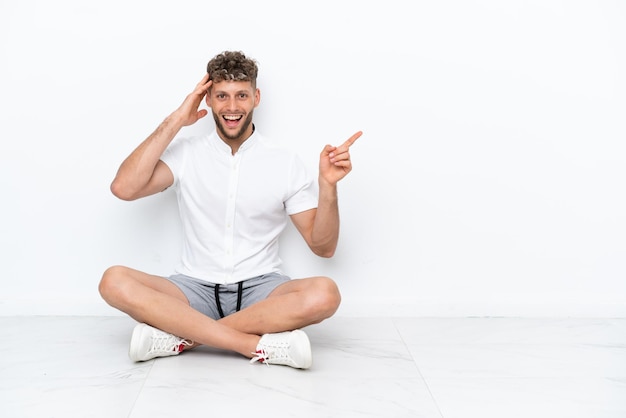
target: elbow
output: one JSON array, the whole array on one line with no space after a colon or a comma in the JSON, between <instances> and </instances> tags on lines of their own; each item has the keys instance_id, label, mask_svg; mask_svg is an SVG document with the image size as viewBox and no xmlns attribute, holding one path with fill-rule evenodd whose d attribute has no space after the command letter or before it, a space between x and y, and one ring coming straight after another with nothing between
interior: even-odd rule
<instances>
[{"instance_id":1,"label":"elbow","mask_svg":"<svg viewBox=\"0 0 626 418\"><path fill-rule=\"evenodd\" d=\"M123 182L116 179L110 184L110 189L113 195L122 200L127 201L131 201L136 199L135 195L128 188L124 186Z\"/></svg>"},{"instance_id":2,"label":"elbow","mask_svg":"<svg viewBox=\"0 0 626 418\"><path fill-rule=\"evenodd\" d=\"M312 251L318 256L324 258L331 258L333 257L335 253L336 247L331 247L333 248L312 248Z\"/></svg>"},{"instance_id":3,"label":"elbow","mask_svg":"<svg viewBox=\"0 0 626 418\"><path fill-rule=\"evenodd\" d=\"M323 239L316 239L312 236L310 240L307 240L308 245L312 252L316 255L323 258L332 258L334 255L337 247L338 241L336 234L335 236L327 237Z\"/></svg>"}]
</instances>

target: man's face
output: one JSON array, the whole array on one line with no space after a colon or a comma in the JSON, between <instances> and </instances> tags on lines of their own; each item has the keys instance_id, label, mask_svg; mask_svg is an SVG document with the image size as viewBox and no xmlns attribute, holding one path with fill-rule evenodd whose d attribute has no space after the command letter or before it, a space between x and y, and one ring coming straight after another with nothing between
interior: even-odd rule
<instances>
[{"instance_id":1,"label":"man's face","mask_svg":"<svg viewBox=\"0 0 626 418\"><path fill-rule=\"evenodd\" d=\"M212 85L206 97L206 103L211 108L218 132L223 140L245 140L252 132L252 121L253 111L260 101L260 93L258 89L254 89L250 81L222 81Z\"/></svg>"}]
</instances>

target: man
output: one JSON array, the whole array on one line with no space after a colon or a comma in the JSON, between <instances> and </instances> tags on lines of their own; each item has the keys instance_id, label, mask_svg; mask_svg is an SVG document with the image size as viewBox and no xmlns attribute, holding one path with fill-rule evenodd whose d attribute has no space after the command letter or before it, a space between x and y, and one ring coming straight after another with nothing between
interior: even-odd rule
<instances>
[{"instance_id":1,"label":"man","mask_svg":"<svg viewBox=\"0 0 626 418\"><path fill-rule=\"evenodd\" d=\"M337 183L352 170L349 148L361 135L359 131L338 147L326 145L320 155L317 185L295 153L270 146L256 130L253 121L253 113L260 101L260 90L256 87L257 63L240 52L226 51L209 60L206 74L177 110L171 114L123 161L111 185L112 194L123 200L135 200L175 186L181 215L184 241L181 262L173 276L163 278L122 266L109 267L102 278L98 289L105 301L138 321L131 339L129 354L132 360L137 361L178 354L184 350L203 345L235 351L255 361L307 369L312 363L310 343L302 328L322 321L337 312L341 297L336 283L328 277L289 278L280 271L278 238L289 217L312 251L320 257L332 257L337 245L339 230ZM215 131L203 136L174 139L182 127L192 125L209 113L199 107L204 98L215 119Z\"/></svg>"}]
</instances>

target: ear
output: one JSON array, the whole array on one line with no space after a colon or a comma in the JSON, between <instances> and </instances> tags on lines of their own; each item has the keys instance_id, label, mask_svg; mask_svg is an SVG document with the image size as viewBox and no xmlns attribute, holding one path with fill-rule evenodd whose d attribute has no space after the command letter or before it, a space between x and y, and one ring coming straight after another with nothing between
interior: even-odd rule
<instances>
[{"instance_id":1,"label":"ear","mask_svg":"<svg viewBox=\"0 0 626 418\"><path fill-rule=\"evenodd\" d=\"M255 101L254 106L255 108L259 105L260 101L260 94L261 96L260 90L258 87L255 92Z\"/></svg>"},{"instance_id":2,"label":"ear","mask_svg":"<svg viewBox=\"0 0 626 418\"><path fill-rule=\"evenodd\" d=\"M205 101L208 107L211 108L211 90L209 89L206 94L205 97Z\"/></svg>"}]
</instances>

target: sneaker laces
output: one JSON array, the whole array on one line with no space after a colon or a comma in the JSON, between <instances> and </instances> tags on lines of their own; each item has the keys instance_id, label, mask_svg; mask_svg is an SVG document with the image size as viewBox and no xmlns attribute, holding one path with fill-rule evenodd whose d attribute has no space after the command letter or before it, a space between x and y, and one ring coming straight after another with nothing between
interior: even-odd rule
<instances>
[{"instance_id":1,"label":"sneaker laces","mask_svg":"<svg viewBox=\"0 0 626 418\"><path fill-rule=\"evenodd\" d=\"M187 340L165 332L154 329L152 337L152 345L149 351L150 354L155 353L160 353L181 352L185 346L190 346L194 343Z\"/></svg>"},{"instance_id":2,"label":"sneaker laces","mask_svg":"<svg viewBox=\"0 0 626 418\"><path fill-rule=\"evenodd\" d=\"M269 357L269 355L263 350L259 350L251 353L256 357L253 357L250 361L250 363L254 363L254 362L258 361L265 364L269 367L269 363L267 361Z\"/></svg>"},{"instance_id":3,"label":"sneaker laces","mask_svg":"<svg viewBox=\"0 0 626 418\"><path fill-rule=\"evenodd\" d=\"M281 344L276 346L263 348L251 353L256 356L250 360L250 364L258 361L265 364L269 367L270 361L282 360L286 361L289 360L289 348L288 344Z\"/></svg>"}]
</instances>

